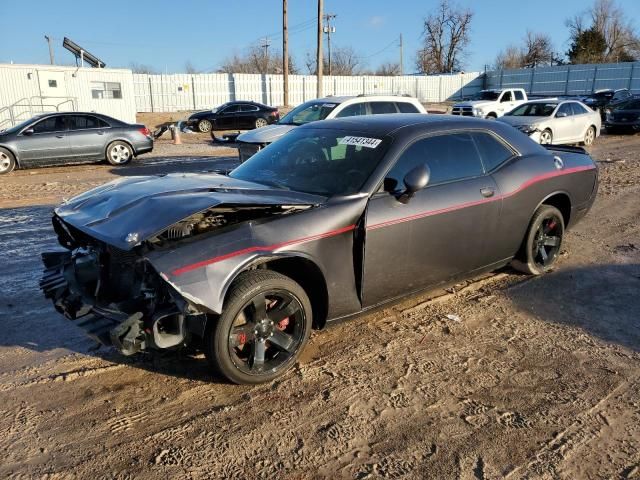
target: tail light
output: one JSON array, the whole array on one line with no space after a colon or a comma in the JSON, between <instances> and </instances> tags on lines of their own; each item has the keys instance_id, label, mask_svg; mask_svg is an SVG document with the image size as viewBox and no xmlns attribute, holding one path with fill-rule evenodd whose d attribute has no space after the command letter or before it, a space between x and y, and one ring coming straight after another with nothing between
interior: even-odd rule
<instances>
[{"instance_id":1,"label":"tail light","mask_svg":"<svg viewBox=\"0 0 640 480\"><path fill-rule=\"evenodd\" d=\"M145 136L151 136L151 133L149 129L145 126L144 126L140 128L139 127L138 131Z\"/></svg>"},{"instance_id":2,"label":"tail light","mask_svg":"<svg viewBox=\"0 0 640 480\"><path fill-rule=\"evenodd\" d=\"M280 118L279 110L278 112L277 110L275 111L270 112L270 116L271 116L277 120L281 119Z\"/></svg>"}]
</instances>

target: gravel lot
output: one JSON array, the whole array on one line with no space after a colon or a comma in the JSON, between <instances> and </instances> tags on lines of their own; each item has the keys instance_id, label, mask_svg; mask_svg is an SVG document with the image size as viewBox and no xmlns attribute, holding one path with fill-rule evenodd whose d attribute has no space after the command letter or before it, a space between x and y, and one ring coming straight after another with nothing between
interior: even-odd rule
<instances>
[{"instance_id":1,"label":"gravel lot","mask_svg":"<svg viewBox=\"0 0 640 480\"><path fill-rule=\"evenodd\" d=\"M122 175L224 168L235 163L235 151L205 143L200 135L183 135L184 146L159 141L152 155L144 155L127 168L96 165L18 171L0 179L0 237L2 241L0 319L5 330L0 343L0 448L4 453L0 468L0 478L435 478L440 479L549 478L640 478L640 136L602 136L591 150L600 167L601 191L591 212L568 236L557 271L540 278L525 277L509 269L445 290L413 298L314 334L297 367L278 382L257 387L233 386L211 376L203 358L172 354L124 358L105 348L97 349L77 328L57 314L38 292L39 252L56 245L49 219L52 206L63 198ZM446 314L456 314L462 321L449 320Z\"/></svg>"}]
</instances>

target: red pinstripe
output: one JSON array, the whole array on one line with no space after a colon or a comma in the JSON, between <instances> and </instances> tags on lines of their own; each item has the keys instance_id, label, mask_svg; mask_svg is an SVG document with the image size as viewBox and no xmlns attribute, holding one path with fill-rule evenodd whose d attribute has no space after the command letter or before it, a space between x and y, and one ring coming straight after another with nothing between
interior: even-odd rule
<instances>
[{"instance_id":1,"label":"red pinstripe","mask_svg":"<svg viewBox=\"0 0 640 480\"><path fill-rule=\"evenodd\" d=\"M534 184L547 179L576 172L591 170L595 169L595 166L580 166L546 173L528 180L515 190L509 193L475 201L468 202L445 208L418 213L410 216L370 225L366 229L372 230L404 222L457 210L507 198L516 194ZM266 246L254 246L235 251L192 264L181 267L172 271L172 275L178 276L190 271L210 265L233 257L255 252L267 252L276 250L287 246L305 243L337 235L351 231L355 229L356 225L350 225L342 228L311 236L301 238Z\"/></svg>"}]
</instances>

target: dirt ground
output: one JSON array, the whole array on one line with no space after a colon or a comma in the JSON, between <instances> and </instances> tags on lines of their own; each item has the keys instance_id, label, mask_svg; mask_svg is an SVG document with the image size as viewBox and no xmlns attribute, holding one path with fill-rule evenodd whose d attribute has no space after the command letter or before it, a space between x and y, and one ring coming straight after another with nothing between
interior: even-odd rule
<instances>
[{"instance_id":1,"label":"dirt ground","mask_svg":"<svg viewBox=\"0 0 640 480\"><path fill-rule=\"evenodd\" d=\"M526 277L508 269L446 290L416 297L314 334L298 365L281 380L258 387L232 386L210 375L203 358L175 354L122 357L109 349L97 347L41 297L37 284L40 272L39 252L56 246L49 220L52 206L65 197L122 175L224 168L234 163L233 151L205 143L197 134L180 147L159 141L154 152L123 168L97 165L19 171L0 179L0 283L0 322L4 328L0 343L0 478L115 478L294 478L566 479L640 478L640 136L602 137L591 150L599 165L601 184L598 200L585 220L568 233L558 270L542 277Z\"/></svg>"}]
</instances>

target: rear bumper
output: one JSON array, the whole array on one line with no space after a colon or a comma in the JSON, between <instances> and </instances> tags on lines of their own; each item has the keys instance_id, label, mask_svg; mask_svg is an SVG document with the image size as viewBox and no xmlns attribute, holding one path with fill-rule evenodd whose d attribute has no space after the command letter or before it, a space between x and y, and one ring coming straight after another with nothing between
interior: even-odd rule
<instances>
[{"instance_id":1,"label":"rear bumper","mask_svg":"<svg viewBox=\"0 0 640 480\"><path fill-rule=\"evenodd\" d=\"M138 155L150 152L153 150L154 143L152 138L146 137L146 139L141 141L137 142L133 145L134 149L136 155Z\"/></svg>"}]
</instances>

